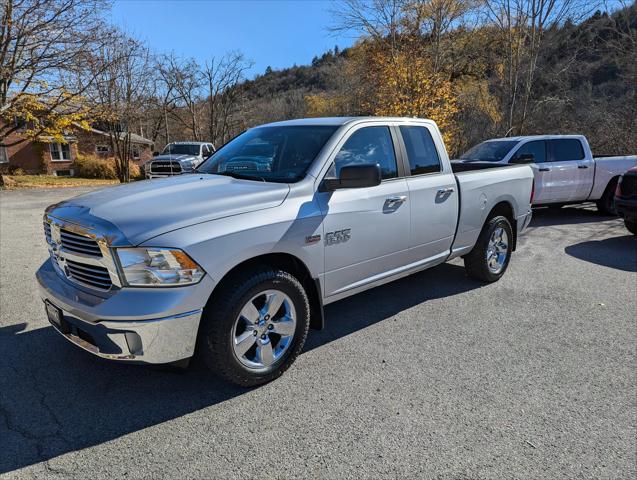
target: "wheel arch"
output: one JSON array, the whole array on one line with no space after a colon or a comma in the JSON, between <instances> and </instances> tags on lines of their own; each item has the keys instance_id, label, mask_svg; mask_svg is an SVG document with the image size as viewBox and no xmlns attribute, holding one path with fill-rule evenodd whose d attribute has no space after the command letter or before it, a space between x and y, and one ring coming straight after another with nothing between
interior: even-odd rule
<instances>
[{"instance_id":1,"label":"wheel arch","mask_svg":"<svg viewBox=\"0 0 637 480\"><path fill-rule=\"evenodd\" d=\"M497 216L504 216L510 222L512 230L513 237L511 250L514 251L516 250L517 242L517 221L515 215L513 205L507 200L498 202L496 205L495 204L487 216L485 220L485 225L491 219Z\"/></svg>"},{"instance_id":2,"label":"wheel arch","mask_svg":"<svg viewBox=\"0 0 637 480\"><path fill-rule=\"evenodd\" d=\"M306 264L300 259L292 254L280 252L275 252L258 255L245 260L235 266L223 275L213 290L208 301L209 302L213 300L216 293L219 292L221 286L231 278L241 274L257 267L267 266L272 268L284 270L297 278L304 288L307 294L310 305L310 328L317 330L321 330L324 325L324 319L321 284L318 278L314 278Z\"/></svg>"}]
</instances>

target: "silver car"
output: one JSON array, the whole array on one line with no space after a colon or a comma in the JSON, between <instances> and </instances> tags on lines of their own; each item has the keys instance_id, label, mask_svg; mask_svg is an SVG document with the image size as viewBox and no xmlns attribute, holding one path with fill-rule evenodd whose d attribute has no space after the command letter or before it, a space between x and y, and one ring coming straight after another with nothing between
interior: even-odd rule
<instances>
[{"instance_id":1,"label":"silver car","mask_svg":"<svg viewBox=\"0 0 637 480\"><path fill-rule=\"evenodd\" d=\"M197 350L214 373L245 387L273 380L289 368L303 347L309 328L323 328L323 305L461 256L470 275L484 282L495 282L504 275L520 234L530 222L533 173L527 165L462 166L462 172L453 172L438 128L433 121L409 118L309 118L254 127L228 143L200 166L197 173L148 182L140 182L89 193L47 208L43 224L51 256L36 273L49 321L66 339L98 356L119 361L149 363L186 362Z\"/></svg>"}]
</instances>

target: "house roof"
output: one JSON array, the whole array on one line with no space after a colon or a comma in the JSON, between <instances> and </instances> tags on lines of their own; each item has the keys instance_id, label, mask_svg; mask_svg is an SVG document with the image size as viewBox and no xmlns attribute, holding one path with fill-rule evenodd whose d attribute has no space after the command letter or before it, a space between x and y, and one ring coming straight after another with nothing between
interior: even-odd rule
<instances>
[{"instance_id":1,"label":"house roof","mask_svg":"<svg viewBox=\"0 0 637 480\"><path fill-rule=\"evenodd\" d=\"M155 143L154 142L141 136L134 133L120 132L118 134L121 139L128 134L130 138L131 143L137 144L152 145ZM94 128L90 128L90 132L105 136L109 136L109 133Z\"/></svg>"}]
</instances>

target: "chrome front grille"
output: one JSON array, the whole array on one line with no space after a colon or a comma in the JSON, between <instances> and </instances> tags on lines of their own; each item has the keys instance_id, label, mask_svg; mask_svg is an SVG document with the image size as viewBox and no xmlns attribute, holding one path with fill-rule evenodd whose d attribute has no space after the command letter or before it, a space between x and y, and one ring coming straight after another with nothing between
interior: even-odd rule
<instances>
[{"instance_id":1,"label":"chrome front grille","mask_svg":"<svg viewBox=\"0 0 637 480\"><path fill-rule=\"evenodd\" d=\"M66 262L68 277L79 282L98 289L107 290L112 287L112 282L108 270L104 267L77 262L66 258Z\"/></svg>"},{"instance_id":2,"label":"chrome front grille","mask_svg":"<svg viewBox=\"0 0 637 480\"><path fill-rule=\"evenodd\" d=\"M46 215L44 221L44 231L52 262L58 274L75 283L94 289L105 291L110 290L113 286L120 287L121 285L115 264L108 244L104 235L87 228Z\"/></svg>"},{"instance_id":3,"label":"chrome front grille","mask_svg":"<svg viewBox=\"0 0 637 480\"><path fill-rule=\"evenodd\" d=\"M174 161L155 161L151 163L150 174L179 174L182 172L181 163Z\"/></svg>"},{"instance_id":4,"label":"chrome front grille","mask_svg":"<svg viewBox=\"0 0 637 480\"><path fill-rule=\"evenodd\" d=\"M60 229L61 245L65 250L77 253L95 256L96 257L101 257L102 255L100 248L96 241L94 239L74 233L68 230Z\"/></svg>"},{"instance_id":5,"label":"chrome front grille","mask_svg":"<svg viewBox=\"0 0 637 480\"><path fill-rule=\"evenodd\" d=\"M51 236L51 225L45 221L44 226L45 237L47 244L51 244L52 239Z\"/></svg>"}]
</instances>

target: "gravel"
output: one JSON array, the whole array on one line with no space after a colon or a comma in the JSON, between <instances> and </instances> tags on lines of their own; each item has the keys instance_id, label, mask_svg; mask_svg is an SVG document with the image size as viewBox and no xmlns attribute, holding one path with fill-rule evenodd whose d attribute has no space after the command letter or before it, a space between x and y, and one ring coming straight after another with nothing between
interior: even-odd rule
<instances>
[{"instance_id":1,"label":"gravel","mask_svg":"<svg viewBox=\"0 0 637 480\"><path fill-rule=\"evenodd\" d=\"M637 238L628 233L619 219L602 216L591 207L537 210L503 280L486 286L467 278L459 260L327 306L325 331L311 333L304 353L281 379L254 390L239 389L220 382L198 365L181 374L160 368L114 364L97 359L69 344L48 326L33 274L46 257L41 218L44 207L88 189L0 191L0 478L8 478L353 478L420 478L463 479L512 478L635 478L637 474Z\"/></svg>"}]
</instances>

